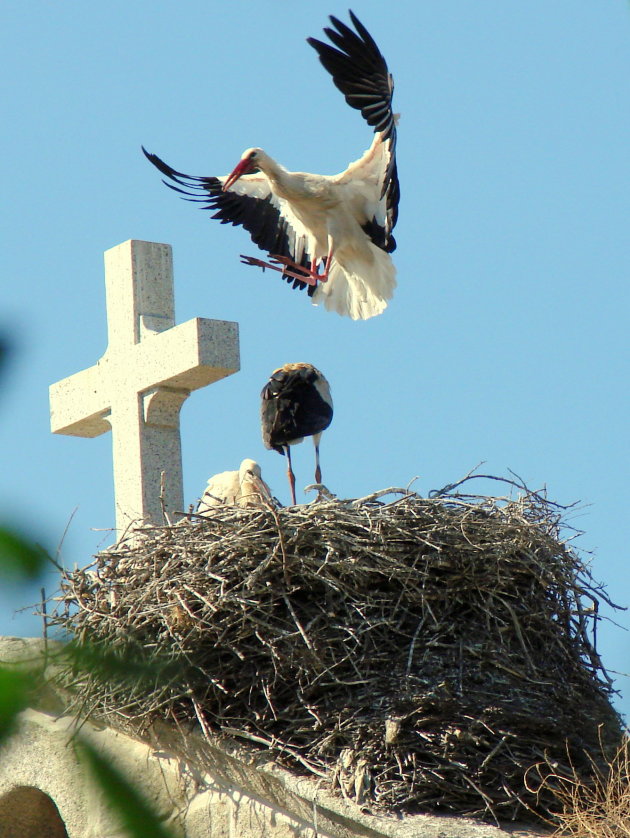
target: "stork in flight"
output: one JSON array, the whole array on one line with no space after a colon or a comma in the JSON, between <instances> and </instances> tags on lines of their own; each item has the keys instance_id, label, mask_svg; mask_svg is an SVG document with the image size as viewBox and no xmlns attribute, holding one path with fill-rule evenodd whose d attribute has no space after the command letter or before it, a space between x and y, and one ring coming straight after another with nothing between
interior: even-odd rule
<instances>
[{"instance_id":1,"label":"stork in flight","mask_svg":"<svg viewBox=\"0 0 630 838\"><path fill-rule=\"evenodd\" d=\"M211 512L212 508L225 505L235 505L243 507L261 506L266 502L273 503L271 492L269 487L262 478L260 465L252 459L244 459L238 471L226 471L218 474L209 479L206 488L197 508L197 514L206 516Z\"/></svg>"},{"instance_id":2,"label":"stork in flight","mask_svg":"<svg viewBox=\"0 0 630 838\"><path fill-rule=\"evenodd\" d=\"M224 224L243 225L259 248L268 253L268 261L242 255L243 263L279 272L294 288L307 289L313 303L355 319L367 319L383 312L396 287L395 268L389 254L397 247L392 232L397 220L399 191L395 153L397 119L392 110L393 81L381 52L365 27L350 10L352 28L331 15L333 27L323 29L334 46L310 37L308 41L350 106L360 111L375 133L370 148L344 171L332 176L288 171L260 148L248 148L229 176L191 176L177 171L143 147L144 155L173 183L164 182L174 190L216 212L211 216Z\"/></svg>"},{"instance_id":3,"label":"stork in flight","mask_svg":"<svg viewBox=\"0 0 630 838\"><path fill-rule=\"evenodd\" d=\"M290 446L301 443L306 436L312 436L315 448L315 482L321 485L321 471L319 459L319 445L322 433L330 424L333 416L333 405L328 381L320 371L309 363L288 363L273 372L261 393L261 421L263 442L266 448L275 450L287 457L287 472L291 493L292 503L296 505L295 478L291 463Z\"/></svg>"}]
</instances>

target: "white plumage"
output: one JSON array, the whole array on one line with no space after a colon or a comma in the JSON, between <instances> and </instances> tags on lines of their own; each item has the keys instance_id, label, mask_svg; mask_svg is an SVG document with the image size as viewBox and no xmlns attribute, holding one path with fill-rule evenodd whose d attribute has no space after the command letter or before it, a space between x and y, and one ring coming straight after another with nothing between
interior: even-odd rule
<instances>
[{"instance_id":1,"label":"white plumage","mask_svg":"<svg viewBox=\"0 0 630 838\"><path fill-rule=\"evenodd\" d=\"M307 289L313 303L354 319L366 319L383 312L396 287L395 269L389 254L397 247L392 232L397 220L399 190L395 153L397 119L392 110L393 82L382 54L364 26L351 11L350 16L356 31L332 16L333 27L324 30L335 47L312 38L308 39L350 106L359 110L376 133L369 149L343 172L330 176L288 171L260 148L248 148L230 175L218 177L194 177L176 171L155 155L142 150L150 161L175 184L170 187L216 211L213 216L223 223L242 224L255 243L269 254L266 261L252 257L241 257L246 264L277 271L295 288Z\"/></svg>"},{"instance_id":2,"label":"white plumage","mask_svg":"<svg viewBox=\"0 0 630 838\"><path fill-rule=\"evenodd\" d=\"M270 488L262 478L261 469L258 463L251 459L244 459L238 471L226 471L210 477L197 509L197 514L202 515L211 514L212 510L218 506L233 505L244 507L260 506L273 501Z\"/></svg>"}]
</instances>

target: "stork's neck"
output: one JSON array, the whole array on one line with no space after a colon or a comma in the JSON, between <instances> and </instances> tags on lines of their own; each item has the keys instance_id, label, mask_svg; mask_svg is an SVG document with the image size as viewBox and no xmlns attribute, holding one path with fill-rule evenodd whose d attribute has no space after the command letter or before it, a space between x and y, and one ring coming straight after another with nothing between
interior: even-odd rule
<instances>
[{"instance_id":1,"label":"stork's neck","mask_svg":"<svg viewBox=\"0 0 630 838\"><path fill-rule=\"evenodd\" d=\"M277 194L282 194L291 189L291 173L266 153L262 154L259 153L258 165L261 170L268 178L274 190Z\"/></svg>"}]
</instances>

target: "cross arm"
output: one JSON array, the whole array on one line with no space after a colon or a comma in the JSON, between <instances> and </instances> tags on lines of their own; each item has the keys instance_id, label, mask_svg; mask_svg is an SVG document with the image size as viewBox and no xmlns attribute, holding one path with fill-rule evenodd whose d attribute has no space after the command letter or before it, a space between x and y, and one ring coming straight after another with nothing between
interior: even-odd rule
<instances>
[{"instance_id":1,"label":"cross arm","mask_svg":"<svg viewBox=\"0 0 630 838\"><path fill-rule=\"evenodd\" d=\"M107 396L102 389L102 368L103 358L96 365L59 381L49 387L51 429L53 433L64 434L85 437L95 437L110 430L111 426L107 418L110 413L110 406Z\"/></svg>"},{"instance_id":2,"label":"cross arm","mask_svg":"<svg viewBox=\"0 0 630 838\"><path fill-rule=\"evenodd\" d=\"M134 362L137 389L140 393L156 386L165 386L193 391L237 372L240 368L238 326L236 322L212 320L204 318L195 318L168 330L145 338L135 347L137 354Z\"/></svg>"}]
</instances>

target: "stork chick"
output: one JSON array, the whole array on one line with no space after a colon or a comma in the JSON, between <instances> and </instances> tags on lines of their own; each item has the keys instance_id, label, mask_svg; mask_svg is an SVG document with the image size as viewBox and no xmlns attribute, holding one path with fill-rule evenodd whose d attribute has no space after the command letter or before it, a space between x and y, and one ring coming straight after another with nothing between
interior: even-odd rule
<instances>
[{"instance_id":1,"label":"stork chick","mask_svg":"<svg viewBox=\"0 0 630 838\"><path fill-rule=\"evenodd\" d=\"M321 372L310 363L288 363L273 372L261 393L261 421L263 442L266 448L277 451L287 457L287 472L291 494L292 504L296 505L295 478L291 462L290 446L301 443L306 436L312 436L315 449L315 482L320 484L322 479L319 457L319 445L322 433L330 424L333 416L333 405L329 383Z\"/></svg>"},{"instance_id":2,"label":"stork chick","mask_svg":"<svg viewBox=\"0 0 630 838\"><path fill-rule=\"evenodd\" d=\"M272 502L271 490L262 478L260 465L252 459L244 459L238 471L226 471L210 477L197 509L197 514L204 515L211 513L213 507L228 505L237 505L241 507L250 507L259 506L267 502Z\"/></svg>"}]
</instances>

